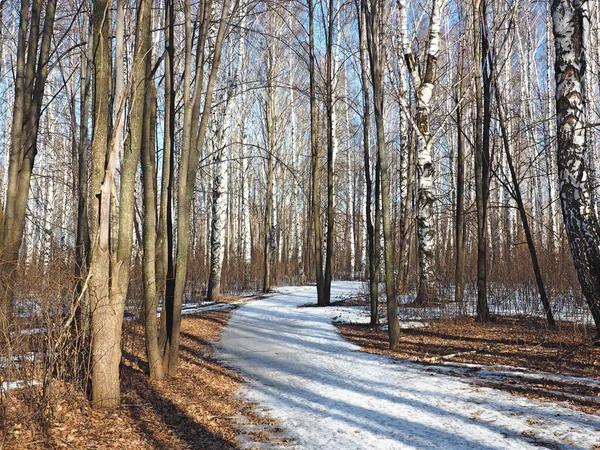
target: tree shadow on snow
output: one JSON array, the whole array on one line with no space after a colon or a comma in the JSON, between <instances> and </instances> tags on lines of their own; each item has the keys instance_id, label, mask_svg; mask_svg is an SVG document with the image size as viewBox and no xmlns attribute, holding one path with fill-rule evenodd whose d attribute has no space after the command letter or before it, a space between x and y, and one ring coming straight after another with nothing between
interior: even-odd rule
<instances>
[{"instance_id":1,"label":"tree shadow on snow","mask_svg":"<svg viewBox=\"0 0 600 450\"><path fill-rule=\"evenodd\" d=\"M322 420L333 418L351 425L357 429L367 431L419 448L436 448L447 443L447 448L472 448L492 450L503 446L504 439L521 442L525 445L531 445L557 448L557 444L520 434L528 428L525 423L510 428L477 418L478 404L492 415L501 410L505 417L512 414L516 416L531 414L531 404L512 402L508 403L495 396L482 400L481 394L474 393L473 387L463 382L466 391L461 393L461 385L456 386L457 391L441 390L435 385L446 381L459 382L457 377L427 373L423 365L352 351L345 342L337 340L336 331L330 327L327 318L295 315L271 309L267 305L251 304L242 309L244 322L230 326L229 330L244 339L255 338L258 342L281 344L279 353L307 353L310 357L281 359L266 347L265 351L244 351L243 340L239 342L241 350L232 351L241 359L247 361L252 369L247 375L253 382L252 387L273 401L318 417ZM399 375L393 380L378 380L369 375L368 367L371 363L380 365L386 361L403 365L393 369ZM334 353L337 359L351 357L356 368L352 373L340 373L336 364L326 361ZM561 416L560 421L591 427L598 426L582 416ZM496 434L499 441L487 444L478 440L477 429L486 429ZM426 382L418 385L420 389L412 389L403 384L403 378L431 379L431 388ZM555 421L556 411L541 407L534 412L536 417ZM473 431L467 436L453 433L451 428L457 421ZM391 413L399 408L415 413L400 418ZM454 421L446 431L439 427L444 421ZM370 399L381 403L375 407L370 406ZM357 402L350 402L346 397L348 392ZM298 328L296 322L304 319L303 327ZM427 416L428 423L423 423L423 415ZM456 407L464 407L464 415ZM264 321L265 315L274 320ZM381 410L384 404L388 410Z\"/></svg>"}]
</instances>

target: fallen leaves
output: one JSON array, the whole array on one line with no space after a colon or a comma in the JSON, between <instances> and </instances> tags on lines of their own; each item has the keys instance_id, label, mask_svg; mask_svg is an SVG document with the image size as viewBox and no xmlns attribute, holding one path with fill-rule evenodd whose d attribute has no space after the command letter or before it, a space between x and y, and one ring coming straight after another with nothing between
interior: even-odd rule
<instances>
[{"instance_id":1,"label":"fallen leaves","mask_svg":"<svg viewBox=\"0 0 600 450\"><path fill-rule=\"evenodd\" d=\"M266 427L258 431L245 431L242 425L249 424L264 427L276 423L263 413L257 413L254 406L243 402L237 394L243 379L240 375L220 365L212 356L211 343L217 340L222 328L227 322L232 310L219 310L184 317L182 322L179 377L151 383L143 372L146 365L143 332L141 325L130 322L125 324L121 373L122 406L113 411L92 409L82 394L74 391L68 384L51 383L52 395L53 420L44 428L37 419L34 400L39 394L38 388L30 388L15 392L8 405L7 422L11 425L0 431L0 440L5 440L4 449L117 449L121 450L148 449L168 449L177 450L204 449L219 450L236 448L236 437L242 434L247 442L268 441L272 439Z\"/></svg>"},{"instance_id":2,"label":"fallen leaves","mask_svg":"<svg viewBox=\"0 0 600 450\"><path fill-rule=\"evenodd\" d=\"M489 324L476 323L472 318L430 320L426 327L403 330L400 335L400 343L394 351L389 351L387 332L366 325L338 324L338 329L346 338L360 346L363 351L409 359L434 365L461 363L478 364L488 367L501 366L524 368L533 372L563 374L600 380L600 348L592 345L593 330L582 330L586 332L573 333L573 323L559 323L556 329L550 330L542 322L523 317L502 317ZM477 385L505 390L514 394L547 401L560 401L573 408L595 414L599 409L597 398L600 394L600 389L574 380L558 381L521 379L500 380L496 379L486 380L479 376L477 368L472 371L462 370L461 376L471 377Z\"/></svg>"}]
</instances>

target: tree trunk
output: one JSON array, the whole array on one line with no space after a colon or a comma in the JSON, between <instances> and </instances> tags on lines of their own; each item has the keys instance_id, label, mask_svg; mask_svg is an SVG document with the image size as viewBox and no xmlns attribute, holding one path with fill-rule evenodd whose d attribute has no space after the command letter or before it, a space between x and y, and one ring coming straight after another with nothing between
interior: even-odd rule
<instances>
[{"instance_id":1,"label":"tree trunk","mask_svg":"<svg viewBox=\"0 0 600 450\"><path fill-rule=\"evenodd\" d=\"M457 157L456 190L455 242L456 249L455 274L455 301L460 304L463 302L464 290L464 267L466 247L465 246L465 238L466 224L464 214L465 165L464 162L465 158L464 131L464 123L462 109L459 98L457 98L456 114L457 126Z\"/></svg>"},{"instance_id":2,"label":"tree trunk","mask_svg":"<svg viewBox=\"0 0 600 450\"><path fill-rule=\"evenodd\" d=\"M3 326L7 324L11 301L14 276L24 232L31 177L37 152L37 141L46 81L48 76L57 0L49 0L45 5L43 28L41 32L42 0L34 0L30 11L30 0L22 0L21 5L19 31L17 45L17 65L11 136L11 144L4 218L0 235L1 263L0 274L2 286L0 290L0 320ZM29 26L29 36L26 35Z\"/></svg>"},{"instance_id":3,"label":"tree trunk","mask_svg":"<svg viewBox=\"0 0 600 450\"><path fill-rule=\"evenodd\" d=\"M216 301L220 295L221 289L221 277L223 265L225 246L225 229L227 221L227 200L228 180L227 167L228 163L225 157L225 149L224 142L221 138L221 134L224 130L218 130L213 137L213 144L216 143L213 147L215 157L213 166L214 170L213 185L212 208L212 216L210 236L210 260L209 275L207 297L207 301ZM228 119L226 116L220 126L225 127Z\"/></svg>"},{"instance_id":4,"label":"tree trunk","mask_svg":"<svg viewBox=\"0 0 600 450\"><path fill-rule=\"evenodd\" d=\"M109 31L110 16L108 12L110 6L106 0L94 1L92 15L92 27L94 39L93 76L93 125L91 176L91 239L92 245L90 267L91 276L89 285L92 333L92 402L97 407L117 407L120 400L120 386L118 369L121 355L120 338L117 334L115 313L110 302L109 281L109 270L110 264L109 243L110 203L114 168L116 164L116 154L112 154L111 166L106 168L106 180L105 171L109 141L109 107L111 95L111 64L112 46Z\"/></svg>"},{"instance_id":5,"label":"tree trunk","mask_svg":"<svg viewBox=\"0 0 600 450\"><path fill-rule=\"evenodd\" d=\"M80 293L82 286L82 276L84 269L89 268L90 260L90 237L88 205L89 192L88 181L90 154L90 145L88 133L90 110L92 64L93 52L93 45L88 45L88 54L82 54L81 61L81 74L80 115L78 151L77 200L76 249L76 274L79 278L76 292ZM90 314L89 293L85 293L84 297L81 301L77 317L82 336L89 338ZM82 35L86 35L89 43L93 41L91 30L88 30L87 15L82 24Z\"/></svg>"},{"instance_id":6,"label":"tree trunk","mask_svg":"<svg viewBox=\"0 0 600 450\"><path fill-rule=\"evenodd\" d=\"M361 2L359 27L360 39L360 59L363 102L363 145L365 184L366 189L365 200L365 217L367 236L367 252L369 268L370 319L370 325L375 326L379 324L378 305L379 263L378 236L373 226L372 211L373 191L371 176L370 149L370 130L371 126L370 115L370 103L368 75L369 71L368 62L366 3ZM376 192L375 199L378 198L378 184L379 177L377 172L376 183ZM374 204L378 205L378 199ZM376 214L376 218L380 215Z\"/></svg>"},{"instance_id":7,"label":"tree trunk","mask_svg":"<svg viewBox=\"0 0 600 450\"><path fill-rule=\"evenodd\" d=\"M334 166L336 154L337 141L335 135L336 121L335 106L334 102L335 62L333 55L333 50L334 44L333 40L334 14L334 0L329 0L328 5L328 18L326 42L327 46L326 55L326 76L325 87L326 93L325 104L327 119L327 225L326 248L324 283L322 304L329 305L331 301L330 297L333 267L334 242L335 232L334 187Z\"/></svg>"},{"instance_id":8,"label":"tree trunk","mask_svg":"<svg viewBox=\"0 0 600 450\"><path fill-rule=\"evenodd\" d=\"M555 67L558 150L559 189L564 221L573 259L582 290L589 306L596 325L597 337L600 340L600 227L593 206L587 166L586 149L585 97L582 84L585 74L586 48L586 33L589 29L589 4L587 0L554 0L552 4L552 14L556 56Z\"/></svg>"},{"instance_id":9,"label":"tree trunk","mask_svg":"<svg viewBox=\"0 0 600 450\"><path fill-rule=\"evenodd\" d=\"M218 22L218 30L215 36L209 36L211 19L211 0L203 1L199 7L201 13L200 30L197 34L197 60L195 77L196 87L192 97L190 88L191 84L192 49L191 2L186 0L185 6L186 16L186 38L184 88L184 132L179 170L179 190L177 233L177 251L175 279L171 291L166 294L167 301L166 321L166 337L163 350L163 362L166 371L171 377L176 375L178 363L181 317L181 308L185 289L190 243L190 226L192 197L200 156L204 143L212 104L214 88L219 67L229 11L229 0L224 0L221 6L221 16ZM204 102L201 116L200 117L201 91L203 86L205 46L207 42L214 46L211 69L204 93Z\"/></svg>"},{"instance_id":10,"label":"tree trunk","mask_svg":"<svg viewBox=\"0 0 600 450\"><path fill-rule=\"evenodd\" d=\"M95 42L94 71L95 76L94 109L95 125L92 146L92 191L98 200L93 201L92 218L94 226L90 289L92 324L92 403L98 407L117 407L120 401L119 370L121 355L120 345L123 316L130 272L133 237L135 178L141 150L144 102L144 84L147 52L150 44L140 32L148 6L144 0L140 0L137 6L137 26L136 47L133 62L133 103L130 114L130 144L124 153L121 169L118 222L114 212L116 200L113 193L117 161L122 145L126 98L122 75L117 72L115 94L117 102L114 128L109 140L106 101L110 99L110 65L112 53L108 34L109 6L104 0L94 4L93 19L94 35L99 39ZM123 42L120 29L117 29L117 46L115 55L121 55ZM111 251L110 242L116 237L118 241L116 251ZM117 6L117 16L125 5L120 1ZM118 233L111 237L111 232L118 226Z\"/></svg>"},{"instance_id":11,"label":"tree trunk","mask_svg":"<svg viewBox=\"0 0 600 450\"><path fill-rule=\"evenodd\" d=\"M529 224L516 172L510 151L509 137L506 129L503 110L500 93L497 83L494 83L494 87L497 104L499 122L502 134L503 143L514 191L514 197L517 203L528 247L541 301L546 315L547 322L550 327L555 327L555 322L545 288L539 264L532 233Z\"/></svg>"},{"instance_id":12,"label":"tree trunk","mask_svg":"<svg viewBox=\"0 0 600 450\"><path fill-rule=\"evenodd\" d=\"M437 302L434 244L435 246L435 227L433 219L433 207L434 199L433 190L434 178L433 155L433 138L431 134L429 125L431 105L437 70L437 58L439 51L440 10L441 5L439 0L433 2L429 26L428 52L422 74L420 72L408 38L407 11L405 0L400 5L400 13L402 45L407 68L411 76L415 90L416 112L415 118L416 128L417 190L417 224L419 267L419 281L417 297L415 303L423 305Z\"/></svg>"},{"instance_id":13,"label":"tree trunk","mask_svg":"<svg viewBox=\"0 0 600 450\"><path fill-rule=\"evenodd\" d=\"M151 380L160 380L164 375L158 341L157 314L158 296L156 266L159 242L156 238L157 234L157 184L155 162L155 148L156 114L157 105L156 90L152 76L151 31L152 16L150 10L144 16L141 22L141 27L138 31L143 40L142 51L146 56L143 77L144 83L138 83L138 89L144 89L141 153L142 165L144 214L143 223L143 253L142 270L144 290L144 318L147 359L149 366ZM138 68L138 76L142 76L142 67Z\"/></svg>"},{"instance_id":14,"label":"tree trunk","mask_svg":"<svg viewBox=\"0 0 600 450\"><path fill-rule=\"evenodd\" d=\"M320 170L318 136L318 123L316 97L315 48L314 35L314 9L313 0L308 0L309 38L309 55L310 111L310 132L312 165L311 169L312 185L312 208L314 232L315 266L315 275L317 287L318 305L322 306L326 305L324 294L323 251L323 236L321 220L320 187Z\"/></svg>"},{"instance_id":15,"label":"tree trunk","mask_svg":"<svg viewBox=\"0 0 600 450\"><path fill-rule=\"evenodd\" d=\"M475 180L477 219L477 311L476 320L482 322L490 322L490 317L487 299L487 207L489 195L489 165L490 161L489 146L489 118L486 114L485 104L490 101L485 99L482 86L485 82L486 75L481 72L487 68L487 42L485 26L485 0L475 0L473 6L473 27L475 47L473 67L474 75L476 109L475 132ZM488 131L486 139L486 127Z\"/></svg>"},{"instance_id":16,"label":"tree trunk","mask_svg":"<svg viewBox=\"0 0 600 450\"><path fill-rule=\"evenodd\" d=\"M384 119L383 109L384 105L383 85L384 81L384 52L383 7L384 3L379 0L372 0L369 8L363 0L363 6L366 12L366 19L367 40L370 62L373 92L377 139L377 163L380 171L381 193L381 206L385 268L385 275L389 344L390 348L394 349L398 344L400 331L395 290L393 267L392 235L390 219L390 200L389 196L390 182L388 172L388 166L385 142ZM376 196L375 201L380 201Z\"/></svg>"},{"instance_id":17,"label":"tree trunk","mask_svg":"<svg viewBox=\"0 0 600 450\"><path fill-rule=\"evenodd\" d=\"M172 206L173 190L174 167L175 119L174 70L174 9L173 0L165 0L165 95L164 140L162 165L161 198L157 236L157 252L156 261L157 285L163 297L163 302L160 325L159 349L163 350L166 346L167 336L167 324L172 322L174 286L175 274L173 256L174 243L173 232Z\"/></svg>"},{"instance_id":18,"label":"tree trunk","mask_svg":"<svg viewBox=\"0 0 600 450\"><path fill-rule=\"evenodd\" d=\"M274 217L275 213L274 206L274 173L276 118L276 78L275 56L272 42L269 42L267 60L267 83L266 106L267 148L267 163L266 180L267 186L264 225L265 238L263 247L264 265L263 292L267 293L271 291L272 266L274 253L275 229Z\"/></svg>"}]
</instances>

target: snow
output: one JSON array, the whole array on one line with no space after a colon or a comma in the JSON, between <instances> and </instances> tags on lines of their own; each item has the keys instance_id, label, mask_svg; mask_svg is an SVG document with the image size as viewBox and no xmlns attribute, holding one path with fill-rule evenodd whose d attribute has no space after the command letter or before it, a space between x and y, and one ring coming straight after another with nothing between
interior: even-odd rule
<instances>
[{"instance_id":1,"label":"snow","mask_svg":"<svg viewBox=\"0 0 600 450\"><path fill-rule=\"evenodd\" d=\"M46 332L46 329L44 328L33 328L29 329L26 329L20 330L20 334L25 335L32 335L41 334Z\"/></svg>"},{"instance_id":2,"label":"snow","mask_svg":"<svg viewBox=\"0 0 600 450\"><path fill-rule=\"evenodd\" d=\"M43 359L46 355L42 353L28 352L26 353L14 355L11 357L4 356L0 358L0 368L7 368L13 366L19 366L25 362L33 363L37 359Z\"/></svg>"},{"instance_id":3,"label":"snow","mask_svg":"<svg viewBox=\"0 0 600 450\"><path fill-rule=\"evenodd\" d=\"M521 316L545 318L545 312L540 302L536 288L531 286L506 286L501 284L491 283L489 287L489 296L488 301L491 314L497 316ZM450 286L443 296L447 301L435 306L419 307L414 307L413 303L416 296L416 292L400 295L398 299L399 307L399 316L401 320L415 319L419 320L457 317L467 315L476 316L477 293L474 289L465 289L464 296L464 302L460 304L453 301L454 295L454 286ZM552 295L549 299L555 319L586 324L593 323L593 319L588 306L583 298L575 298L572 292Z\"/></svg>"},{"instance_id":4,"label":"snow","mask_svg":"<svg viewBox=\"0 0 600 450\"><path fill-rule=\"evenodd\" d=\"M299 305L315 302L315 287L280 288L278 295L246 304L235 311L217 346L218 357L248 380L242 397L267 409L270 416L279 420L285 435L293 438L292 448L321 450L438 448L443 449L501 449L568 448L589 449L600 442L600 417L570 410L556 403L542 403L496 390L474 386L452 374L432 371L431 367L393 358L359 352L358 347L344 340L330 322L341 313L338 308L298 308ZM332 296L336 297L358 291L360 283L333 282ZM257 445L241 441L242 446Z\"/></svg>"},{"instance_id":5,"label":"snow","mask_svg":"<svg viewBox=\"0 0 600 450\"><path fill-rule=\"evenodd\" d=\"M182 315L187 315L196 314L202 312L212 311L224 309L235 308L241 302L237 301L239 302L227 303L210 302L194 303L186 304L182 306Z\"/></svg>"},{"instance_id":6,"label":"snow","mask_svg":"<svg viewBox=\"0 0 600 450\"><path fill-rule=\"evenodd\" d=\"M181 314L182 316L196 314L203 312L234 308L248 299L239 300L231 303L215 302L209 302L187 303L183 304ZM131 312L125 316L125 320L136 320L138 317L136 312ZM156 316L161 317L162 308L158 307Z\"/></svg>"},{"instance_id":7,"label":"snow","mask_svg":"<svg viewBox=\"0 0 600 450\"><path fill-rule=\"evenodd\" d=\"M37 381L34 380L30 381L25 381L21 380L19 381L7 382L3 382L0 386L0 392L3 392L11 390L20 389L37 385L41 385L41 383Z\"/></svg>"},{"instance_id":8,"label":"snow","mask_svg":"<svg viewBox=\"0 0 600 450\"><path fill-rule=\"evenodd\" d=\"M359 306L333 306L327 308L327 313L331 316L332 323L339 324L370 324L370 313L368 308ZM418 321L410 320L405 321L401 319L400 324L400 329L416 328L423 327L427 325L426 323ZM387 326L381 326L380 329L387 330Z\"/></svg>"}]
</instances>

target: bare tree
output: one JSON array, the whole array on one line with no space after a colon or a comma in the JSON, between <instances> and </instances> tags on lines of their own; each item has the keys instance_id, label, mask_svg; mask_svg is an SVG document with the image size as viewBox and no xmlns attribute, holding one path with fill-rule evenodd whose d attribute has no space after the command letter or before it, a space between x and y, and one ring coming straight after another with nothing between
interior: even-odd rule
<instances>
[{"instance_id":1,"label":"bare tree","mask_svg":"<svg viewBox=\"0 0 600 450\"><path fill-rule=\"evenodd\" d=\"M164 374L158 340L157 317L158 296L156 266L157 260L157 184L155 162L155 144L157 97L155 84L152 78L152 63L151 34L152 12L150 7L139 22L140 50L145 59L136 62L135 71L135 81L130 126L131 145L139 146L141 151L141 160L143 183L143 200L144 206L143 229L143 243L144 249L142 265L142 272L144 288L144 309L143 313L147 356L151 380L161 380Z\"/></svg>"},{"instance_id":2,"label":"bare tree","mask_svg":"<svg viewBox=\"0 0 600 450\"><path fill-rule=\"evenodd\" d=\"M107 112L111 96L110 87L112 51L108 25L110 19L109 4L104 1L95 2L93 7L92 24L95 38L94 45L94 133L92 143L92 182L91 191L94 196L92 203L92 251L90 269L90 301L92 321L92 403L98 407L116 407L120 402L119 368L121 357L120 343L124 310L130 275L133 238L135 203L134 191L142 144L142 130L144 103L145 60L149 44L141 32L145 16L150 8L145 0L140 0L137 5L136 41L133 61L134 71L126 86L124 82L123 59L123 1L117 3L117 33L115 53L115 123L111 130ZM123 151L123 132L125 124L125 109L130 89L135 91L130 118L130 145ZM113 200L118 156L123 152L120 171L119 212L118 217L114 212L116 205ZM116 244L112 249L111 241Z\"/></svg>"},{"instance_id":3,"label":"bare tree","mask_svg":"<svg viewBox=\"0 0 600 450\"><path fill-rule=\"evenodd\" d=\"M366 222L369 271L370 315L370 322L373 326L378 324L379 320L378 312L379 278L379 244L380 202L378 201L380 189L378 165L375 177L375 214L374 225L372 216L373 188L371 177L370 148L370 133L371 123L370 118L369 71L369 65L367 45L367 2L361 1L357 6L359 17L359 41L362 97L363 105L362 119L363 127L363 146L366 193L365 205L366 211Z\"/></svg>"},{"instance_id":4,"label":"bare tree","mask_svg":"<svg viewBox=\"0 0 600 450\"><path fill-rule=\"evenodd\" d=\"M586 155L586 136L587 128L585 119L586 101L583 88L586 66L586 44L590 27L589 4L588 0L553 0L552 5L552 14L556 56L555 67L558 146L558 163L561 205L571 252L581 287L591 311L596 325L597 336L600 343L600 228L592 201Z\"/></svg>"},{"instance_id":5,"label":"bare tree","mask_svg":"<svg viewBox=\"0 0 600 450\"><path fill-rule=\"evenodd\" d=\"M57 0L49 0L45 4L40 0L21 0L20 19L17 43L17 58L11 136L11 143L6 200L0 237L0 248L2 252L0 307L0 320L4 325L8 317L12 295L13 277L17 264L25 227L27 203L34 164L38 151L38 135L46 82L49 74L51 49Z\"/></svg>"},{"instance_id":6,"label":"bare tree","mask_svg":"<svg viewBox=\"0 0 600 450\"><path fill-rule=\"evenodd\" d=\"M394 278L392 240L392 233L390 219L390 197L389 193L390 187L388 158L385 142L384 117L384 95L383 91L385 59L383 20L385 12L384 7L384 2L380 0L372 0L369 5L363 0L363 7L366 13L366 30L371 72L377 142L377 163L379 167L381 188L381 211L383 230L383 238L385 269L385 277L389 342L390 349L394 349L398 345L400 331ZM380 201L376 196L375 201Z\"/></svg>"},{"instance_id":7,"label":"bare tree","mask_svg":"<svg viewBox=\"0 0 600 450\"><path fill-rule=\"evenodd\" d=\"M334 177L334 167L337 148L336 129L336 118L334 98L335 80L334 35L334 22L336 14L334 0L328 0L326 33L325 37L326 49L325 101L326 118L327 154L327 225L326 244L325 267L323 291L323 303L327 305L331 303L331 285L333 274L333 262L335 235Z\"/></svg>"},{"instance_id":8,"label":"bare tree","mask_svg":"<svg viewBox=\"0 0 600 450\"><path fill-rule=\"evenodd\" d=\"M323 258L323 236L321 218L320 168L319 159L318 128L318 115L316 95L316 76L314 14L314 9L313 0L308 0L309 40L309 71L310 85L309 89L310 105L310 140L312 163L311 169L312 185L312 207L314 234L315 270L315 275L317 287L318 303L321 306L327 305L328 301L325 296L324 287Z\"/></svg>"},{"instance_id":9,"label":"bare tree","mask_svg":"<svg viewBox=\"0 0 600 450\"><path fill-rule=\"evenodd\" d=\"M179 168L179 180L177 213L177 248L175 280L172 293L167 292L165 296L166 330L163 352L163 362L166 371L171 377L176 375L178 362L181 316L181 307L185 289L190 242L190 226L192 198L198 168L198 164L205 139L212 106L213 95L221 58L221 52L225 38L229 15L229 0L225 0L220 6L220 15L216 31L211 24L212 18L213 4L211 0L202 0L198 6L199 15L198 19L199 29L195 34L192 29L191 0L185 0L185 32L186 38L184 72L184 122L181 158ZM192 74L193 55L192 48L194 35L196 39L196 62L194 74ZM206 86L203 91L205 68L210 61L210 69ZM192 92L192 77L196 81Z\"/></svg>"},{"instance_id":10,"label":"bare tree","mask_svg":"<svg viewBox=\"0 0 600 450\"><path fill-rule=\"evenodd\" d=\"M490 83L490 75L488 69L488 44L486 14L486 0L473 0L473 33L474 44L473 73L475 90L476 116L474 124L475 130L475 175L477 222L477 320L483 322L489 322L490 316L487 299L487 234L488 206L490 187L490 166L491 162L490 145L491 98Z\"/></svg>"},{"instance_id":11,"label":"bare tree","mask_svg":"<svg viewBox=\"0 0 600 450\"><path fill-rule=\"evenodd\" d=\"M408 35L407 9L405 0L399 3L401 37L405 61L414 86L416 106L415 120L417 137L416 141L418 194L418 219L417 224L418 234L420 271L418 293L415 302L419 304L428 304L437 302L434 245L435 247L435 232L433 210L434 197L433 188L434 177L433 154L433 137L430 130L431 101L436 81L437 67L437 61L439 50L439 36L441 17L442 0L433 0L430 17L427 53L421 70L413 53Z\"/></svg>"}]
</instances>

